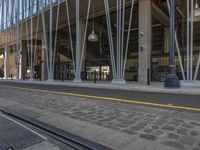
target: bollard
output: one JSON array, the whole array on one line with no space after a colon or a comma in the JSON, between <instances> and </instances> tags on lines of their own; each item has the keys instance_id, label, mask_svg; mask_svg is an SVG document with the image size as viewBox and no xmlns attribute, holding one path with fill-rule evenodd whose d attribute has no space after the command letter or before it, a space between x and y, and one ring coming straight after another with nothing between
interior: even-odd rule
<instances>
[{"instance_id":1,"label":"bollard","mask_svg":"<svg viewBox=\"0 0 200 150\"><path fill-rule=\"evenodd\" d=\"M147 74L148 72L147 79L147 85L150 85L150 69L148 67Z\"/></svg>"},{"instance_id":2,"label":"bollard","mask_svg":"<svg viewBox=\"0 0 200 150\"><path fill-rule=\"evenodd\" d=\"M96 85L96 70L94 73L94 82Z\"/></svg>"},{"instance_id":3,"label":"bollard","mask_svg":"<svg viewBox=\"0 0 200 150\"><path fill-rule=\"evenodd\" d=\"M64 69L62 72L62 82L64 82Z\"/></svg>"},{"instance_id":4,"label":"bollard","mask_svg":"<svg viewBox=\"0 0 200 150\"><path fill-rule=\"evenodd\" d=\"M24 76L26 76L24 72L23 75L23 79L24 81L26 77Z\"/></svg>"}]
</instances>

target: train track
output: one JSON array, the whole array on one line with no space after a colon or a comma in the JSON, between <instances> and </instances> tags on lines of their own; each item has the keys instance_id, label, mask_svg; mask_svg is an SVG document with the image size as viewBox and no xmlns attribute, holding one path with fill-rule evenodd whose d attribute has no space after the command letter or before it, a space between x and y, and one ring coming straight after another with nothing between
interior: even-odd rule
<instances>
[{"instance_id":1,"label":"train track","mask_svg":"<svg viewBox=\"0 0 200 150\"><path fill-rule=\"evenodd\" d=\"M102 145L86 139L76 135L70 133L48 125L39 121L32 119L27 118L15 113L16 112L11 112L4 109L0 109L0 112L5 115L12 118L13 119L20 122L20 123L25 124L32 128L33 129L38 131L43 135L45 135L52 140L58 142L58 143L62 143L62 147L70 147L71 150L113 150L110 148L106 147ZM15 148L11 146L10 146L8 150L15 150Z\"/></svg>"}]
</instances>

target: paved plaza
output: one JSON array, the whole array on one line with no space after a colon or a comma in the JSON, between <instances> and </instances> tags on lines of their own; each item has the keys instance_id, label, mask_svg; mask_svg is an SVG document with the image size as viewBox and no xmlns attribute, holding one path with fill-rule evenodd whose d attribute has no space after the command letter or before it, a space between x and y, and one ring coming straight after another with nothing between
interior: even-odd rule
<instances>
[{"instance_id":1,"label":"paved plaza","mask_svg":"<svg viewBox=\"0 0 200 150\"><path fill-rule=\"evenodd\" d=\"M85 98L65 96L48 93L30 91L8 88L0 88L0 107L10 111L18 113L26 117L41 121L50 125L64 130L115 149L123 150L174 150L178 149L183 150L200 150L200 121L199 112L192 112L180 110L172 110L131 104L112 102Z\"/></svg>"}]
</instances>

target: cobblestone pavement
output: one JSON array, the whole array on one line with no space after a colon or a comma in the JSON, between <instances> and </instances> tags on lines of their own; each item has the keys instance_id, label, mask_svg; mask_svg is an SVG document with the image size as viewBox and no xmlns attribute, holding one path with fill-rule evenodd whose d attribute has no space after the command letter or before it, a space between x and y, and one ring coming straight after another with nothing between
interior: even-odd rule
<instances>
[{"instance_id":1,"label":"cobblestone pavement","mask_svg":"<svg viewBox=\"0 0 200 150\"><path fill-rule=\"evenodd\" d=\"M195 112L187 112L176 110L171 110L135 105L134 105L94 100L90 100L83 98L70 97L57 95L26 91L13 90L9 89L0 89L0 107L1 105L1 99L17 103L26 106L28 106L51 112L52 112L66 116L70 118L86 122L116 131L120 133L125 133L129 135L135 135L139 138L155 142L172 149L189 150L200 150L200 115ZM32 113L32 118L40 114ZM13 107L9 109L18 109L12 106ZM23 110L20 111L23 113Z\"/></svg>"}]
</instances>

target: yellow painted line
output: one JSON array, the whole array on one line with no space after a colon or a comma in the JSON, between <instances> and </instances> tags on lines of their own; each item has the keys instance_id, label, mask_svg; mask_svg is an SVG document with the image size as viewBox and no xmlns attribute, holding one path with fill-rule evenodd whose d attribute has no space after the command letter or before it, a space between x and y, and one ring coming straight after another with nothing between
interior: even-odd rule
<instances>
[{"instance_id":1,"label":"yellow painted line","mask_svg":"<svg viewBox=\"0 0 200 150\"><path fill-rule=\"evenodd\" d=\"M200 113L200 108L196 108L181 106L170 105L157 103L145 102L138 101L134 100L129 100L117 98L106 97L100 96L93 96L89 95L79 94L64 92L49 91L47 90L33 89L29 88L17 87L2 85L0 85L0 87L10 88L23 90L30 91L39 92L55 94L70 96L86 98L94 99L98 99L102 100L111 101L127 103L137 104L142 105L146 105L159 107L168 108L177 109L193 111L199 111Z\"/></svg>"}]
</instances>

